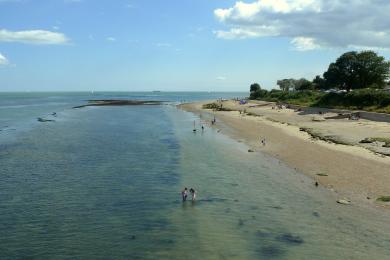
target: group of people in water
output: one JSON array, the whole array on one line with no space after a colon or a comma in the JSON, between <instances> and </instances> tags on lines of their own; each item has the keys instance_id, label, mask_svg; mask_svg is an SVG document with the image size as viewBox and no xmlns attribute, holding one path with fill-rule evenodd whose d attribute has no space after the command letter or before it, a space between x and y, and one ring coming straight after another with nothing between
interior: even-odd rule
<instances>
[{"instance_id":1,"label":"group of people in water","mask_svg":"<svg viewBox=\"0 0 390 260\"><path fill-rule=\"evenodd\" d=\"M186 186L183 191L181 193L182 197L182 201L185 202L187 200L188 194L188 190ZM189 191L191 194L192 201L195 201L196 199L196 191L192 188L191 187Z\"/></svg>"}]
</instances>

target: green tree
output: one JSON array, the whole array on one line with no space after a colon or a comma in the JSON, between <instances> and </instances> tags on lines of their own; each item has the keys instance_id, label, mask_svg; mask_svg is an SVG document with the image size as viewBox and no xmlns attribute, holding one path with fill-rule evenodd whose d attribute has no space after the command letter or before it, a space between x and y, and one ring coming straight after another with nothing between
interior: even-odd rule
<instances>
[{"instance_id":1,"label":"green tree","mask_svg":"<svg viewBox=\"0 0 390 260\"><path fill-rule=\"evenodd\" d=\"M250 92L255 92L260 90L261 88L259 84L258 83L254 83L250 85Z\"/></svg>"},{"instance_id":2,"label":"green tree","mask_svg":"<svg viewBox=\"0 0 390 260\"><path fill-rule=\"evenodd\" d=\"M315 89L314 88L314 86L312 82L304 78L302 78L298 80L294 80L294 89L298 91L311 90Z\"/></svg>"},{"instance_id":3,"label":"green tree","mask_svg":"<svg viewBox=\"0 0 390 260\"><path fill-rule=\"evenodd\" d=\"M320 76L321 75L317 75L313 80L312 82L313 84L314 89L320 90L324 90L329 88L327 84L326 83L325 79Z\"/></svg>"},{"instance_id":4,"label":"green tree","mask_svg":"<svg viewBox=\"0 0 390 260\"><path fill-rule=\"evenodd\" d=\"M364 88L372 86L381 87L385 87L385 81L389 78L390 72L390 63L386 61L383 56L378 56L375 52L369 51L356 52L354 51L345 53L338 58L335 62L330 64L328 70L323 74L327 85L349 91L352 89Z\"/></svg>"},{"instance_id":5,"label":"green tree","mask_svg":"<svg viewBox=\"0 0 390 260\"><path fill-rule=\"evenodd\" d=\"M383 56L378 56L375 52L371 51L363 51L357 54L358 61L357 68L357 72L359 76L359 88L362 88L374 86L381 88L386 87L386 81L389 77L390 69L390 62L386 62Z\"/></svg>"},{"instance_id":6,"label":"green tree","mask_svg":"<svg viewBox=\"0 0 390 260\"><path fill-rule=\"evenodd\" d=\"M277 84L282 91L287 91L294 90L295 86L294 79L282 79L284 80L279 80L278 79Z\"/></svg>"}]
</instances>

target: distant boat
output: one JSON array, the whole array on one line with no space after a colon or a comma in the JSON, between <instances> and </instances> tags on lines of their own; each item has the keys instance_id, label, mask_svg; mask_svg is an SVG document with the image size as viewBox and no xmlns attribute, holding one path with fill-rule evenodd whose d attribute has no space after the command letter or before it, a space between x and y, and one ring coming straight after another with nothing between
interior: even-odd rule
<instances>
[{"instance_id":1,"label":"distant boat","mask_svg":"<svg viewBox=\"0 0 390 260\"><path fill-rule=\"evenodd\" d=\"M162 92L158 90L155 90L151 92L156 93Z\"/></svg>"}]
</instances>

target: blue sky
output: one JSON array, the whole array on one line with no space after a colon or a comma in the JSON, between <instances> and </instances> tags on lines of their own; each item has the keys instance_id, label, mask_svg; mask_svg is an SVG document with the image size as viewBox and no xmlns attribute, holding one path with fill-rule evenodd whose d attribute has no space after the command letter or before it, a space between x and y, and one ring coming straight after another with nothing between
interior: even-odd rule
<instances>
[{"instance_id":1,"label":"blue sky","mask_svg":"<svg viewBox=\"0 0 390 260\"><path fill-rule=\"evenodd\" d=\"M390 10L390 3L383 0L352 1L324 0L251 0L244 2L217 0L134 0L128 1L116 0L0 0L0 91L76 91L80 90L137 91L163 90L168 91L247 91L251 83L258 82L265 88L272 89L276 84L276 80L290 77L311 79L318 74L322 74L330 63L347 50L373 49L386 58L390 58L390 25L387 17Z\"/></svg>"}]
</instances>

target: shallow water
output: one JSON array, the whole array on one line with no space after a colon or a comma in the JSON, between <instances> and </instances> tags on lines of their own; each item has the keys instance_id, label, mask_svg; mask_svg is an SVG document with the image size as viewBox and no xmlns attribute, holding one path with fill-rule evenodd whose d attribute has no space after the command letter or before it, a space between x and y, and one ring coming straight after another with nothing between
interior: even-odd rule
<instances>
[{"instance_id":1,"label":"shallow water","mask_svg":"<svg viewBox=\"0 0 390 260\"><path fill-rule=\"evenodd\" d=\"M0 131L0 258L32 257L41 258L119 258L142 259L254 259L385 259L390 255L389 216L386 212L372 211L335 204L332 195L325 190L313 186L312 181L276 160L260 153L247 153L247 147L207 127L203 133L199 128L199 119L172 106L92 107L76 110L68 109L71 104L80 102L85 96L65 97L54 107L46 104L51 98L40 96L43 106L36 105L39 111L28 112L22 107L23 119L32 121L21 131ZM184 186L193 187L198 191L198 201L181 203L180 191ZM58 112L55 123L35 123L35 116L49 114L53 107ZM23 126L20 120L12 119L10 127ZM168 96L169 102L184 99L178 93L175 98ZM192 130L194 119L199 130L194 134Z\"/></svg>"}]
</instances>

